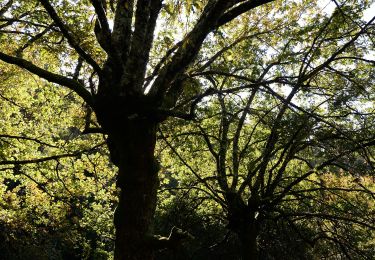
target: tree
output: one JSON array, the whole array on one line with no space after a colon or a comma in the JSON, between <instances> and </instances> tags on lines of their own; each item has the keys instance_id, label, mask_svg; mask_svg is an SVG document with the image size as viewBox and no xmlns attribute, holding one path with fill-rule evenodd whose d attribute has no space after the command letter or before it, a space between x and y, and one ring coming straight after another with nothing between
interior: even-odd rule
<instances>
[{"instance_id":1,"label":"tree","mask_svg":"<svg viewBox=\"0 0 375 260\"><path fill-rule=\"evenodd\" d=\"M115 185L115 167L109 163L109 156L103 138L99 135L81 135L79 129L85 126L85 108L71 92L43 82L39 82L24 71L16 71L2 63L0 67L1 72L0 93L1 120L0 131L0 199L0 226L2 233L0 245L0 259L24 259L29 257L40 259L82 259L100 254L112 254L114 229L112 222L114 209L117 202L117 191Z\"/></svg>"},{"instance_id":2,"label":"tree","mask_svg":"<svg viewBox=\"0 0 375 260\"><path fill-rule=\"evenodd\" d=\"M60 85L74 92L86 103L88 112L86 128L83 132L88 133L100 132L106 134L111 160L119 169L117 184L121 191L115 217L116 236L115 251L115 259L152 259L154 250L167 246L169 240L163 239L159 240L152 234L151 225L156 203L156 192L158 185L158 164L154 157L157 126L171 116L191 118L192 114L179 114L174 108L185 87L184 83L188 77L188 70L191 66L208 34L229 23L241 14L271 1L269 0L245 1L229 1L225 0L188 2L184 8L180 2L169 1L162 5L162 0L148 1L141 0L135 1L129 0L107 1L94 0L88 1L51 1L47 0L33 1L10 0L3 3L0 10L1 18L1 47L9 49L5 52L0 52L0 59L6 63L13 64L55 85ZM160 48L165 51L158 64L149 62L155 31L160 13L166 16L174 6L184 9L180 12L190 13L191 9L197 10L193 16L194 23L182 39L169 49ZM21 162L4 160L1 165L17 165ZM91 112L96 114L96 119L92 118ZM95 15L95 23L90 22ZM94 128L96 120L99 126ZM32 162L40 162L36 159Z\"/></svg>"},{"instance_id":3,"label":"tree","mask_svg":"<svg viewBox=\"0 0 375 260\"><path fill-rule=\"evenodd\" d=\"M373 19L362 21L361 5L348 3L336 7L332 14L318 13L316 6L296 5L287 7L295 16L286 21L263 17L258 26L264 30L247 35L234 43L215 50L222 58L212 62L204 72L198 72L206 92L215 93L205 100L206 105L197 110L196 122L190 123L176 121L170 130L166 124L160 134L176 160L167 164L175 171L191 172L196 179L182 188L203 190L202 197L207 195L223 209L230 230L236 233L242 244L244 259L256 259L260 244L266 245L272 241L261 242L274 227L270 223L288 226L289 230L297 230L296 236L313 246L320 243L335 244L342 257L371 259L373 252L364 250L374 235L367 235L367 242L357 242L367 232L374 234L373 218L366 214L368 208L373 208L374 194L372 181L374 169L374 159L373 150L375 146L373 101L374 63L373 57L368 58L367 53L373 50ZM310 12L309 23L298 23L305 12ZM224 37L232 38L236 32L233 28ZM273 35L283 35L277 38Z\"/></svg>"}]
</instances>

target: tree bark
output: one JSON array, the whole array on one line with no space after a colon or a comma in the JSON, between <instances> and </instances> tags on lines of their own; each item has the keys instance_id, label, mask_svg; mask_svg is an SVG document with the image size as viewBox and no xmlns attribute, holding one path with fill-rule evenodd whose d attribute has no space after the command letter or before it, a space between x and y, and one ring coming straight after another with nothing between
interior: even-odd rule
<instances>
[{"instance_id":1,"label":"tree bark","mask_svg":"<svg viewBox=\"0 0 375 260\"><path fill-rule=\"evenodd\" d=\"M225 194L228 207L228 227L232 232L236 233L240 241L241 245L241 252L243 260L258 260L258 254L257 239L259 232L259 223L256 217L257 207L257 203L255 198L249 200L249 204L245 204L242 198L238 193L229 192Z\"/></svg>"},{"instance_id":2,"label":"tree bark","mask_svg":"<svg viewBox=\"0 0 375 260\"><path fill-rule=\"evenodd\" d=\"M242 259L245 260L257 260L259 259L257 243L258 232L258 228L256 223L249 223L248 225L244 226L242 230L237 233L241 243L241 249Z\"/></svg>"},{"instance_id":3,"label":"tree bark","mask_svg":"<svg viewBox=\"0 0 375 260\"><path fill-rule=\"evenodd\" d=\"M117 186L121 189L119 199L119 203L115 213L115 226L116 230L115 251L115 260L152 260L154 251L149 241L152 236L152 224L156 206L157 190L159 184L158 175L159 166L154 157L154 151L156 139L156 129L157 124L145 118L135 118L124 121L121 126L113 129L109 132L108 143L112 161L119 167L119 173L117 182Z\"/></svg>"}]
</instances>

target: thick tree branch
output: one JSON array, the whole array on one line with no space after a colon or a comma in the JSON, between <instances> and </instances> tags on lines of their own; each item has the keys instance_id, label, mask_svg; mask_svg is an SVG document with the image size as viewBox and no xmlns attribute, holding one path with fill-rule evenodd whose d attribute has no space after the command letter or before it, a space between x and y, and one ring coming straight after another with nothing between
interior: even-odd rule
<instances>
[{"instance_id":1,"label":"thick tree branch","mask_svg":"<svg viewBox=\"0 0 375 260\"><path fill-rule=\"evenodd\" d=\"M233 1L228 1L221 0L214 2L209 2L203 11L199 20L192 30L184 39L182 44L168 63L160 70L159 75L155 80L151 88L150 95L154 96L159 103L162 103L166 93L172 82L176 80L181 75L182 75L188 66L195 58L206 36L212 31L216 24L218 19L229 7L233 5ZM174 92L169 95L174 95Z\"/></svg>"},{"instance_id":2,"label":"thick tree branch","mask_svg":"<svg viewBox=\"0 0 375 260\"><path fill-rule=\"evenodd\" d=\"M254 88L251 93L250 96L247 101L245 107L239 120L237 124L236 131L233 138L232 153L232 158L233 176L234 174L233 179L231 187L230 186L231 191L235 191L236 188L238 183L239 173L240 160L239 153L239 142L241 134L242 129L244 125L246 117L250 111L250 108L253 101L257 92L258 88Z\"/></svg>"},{"instance_id":3,"label":"thick tree branch","mask_svg":"<svg viewBox=\"0 0 375 260\"><path fill-rule=\"evenodd\" d=\"M101 70L100 66L94 60L94 59L81 48L78 41L69 31L63 22L60 18L55 10L51 4L49 0L39 0L52 19L60 29L62 33L68 41L69 43L84 60L93 67L94 70L99 74L100 74Z\"/></svg>"},{"instance_id":4,"label":"thick tree branch","mask_svg":"<svg viewBox=\"0 0 375 260\"><path fill-rule=\"evenodd\" d=\"M257 7L268 3L273 1L275 0L249 0L251 1L246 1L246 2L236 6L224 13L219 19L216 25L216 29L217 28L231 21L240 15L248 11Z\"/></svg>"},{"instance_id":5,"label":"thick tree branch","mask_svg":"<svg viewBox=\"0 0 375 260\"><path fill-rule=\"evenodd\" d=\"M279 139L279 127L283 117L288 108L291 101L296 94L300 86L296 84L289 94L279 111L273 123L272 128L267 141L264 149L262 153L262 160L257 178L253 186L253 190L258 190L262 187L264 187L265 175L266 170L269 163L272 157L272 153L274 150L276 144Z\"/></svg>"},{"instance_id":6,"label":"thick tree branch","mask_svg":"<svg viewBox=\"0 0 375 260\"><path fill-rule=\"evenodd\" d=\"M93 105L93 101L90 92L86 90L82 84L77 81L63 76L58 74L53 73L43 69L24 59L19 58L7 55L7 54L0 52L0 60L12 64L19 66L21 68L25 69L34 74L50 82L58 84L66 87L72 90L76 93L82 98L91 106Z\"/></svg>"},{"instance_id":7,"label":"thick tree branch","mask_svg":"<svg viewBox=\"0 0 375 260\"><path fill-rule=\"evenodd\" d=\"M99 0L90 0L94 8L97 15L100 27L106 37L110 40L111 33L105 10L105 6L103 6L103 1Z\"/></svg>"},{"instance_id":8,"label":"thick tree branch","mask_svg":"<svg viewBox=\"0 0 375 260\"><path fill-rule=\"evenodd\" d=\"M135 20L134 31L131 41L130 53L127 61L123 78L123 85L126 89L123 91L134 91L139 93L144 92L142 88L146 71L149 54L153 41L153 36L158 15L162 6L161 1L157 0L150 1L148 0L138 0Z\"/></svg>"},{"instance_id":9,"label":"thick tree branch","mask_svg":"<svg viewBox=\"0 0 375 260\"><path fill-rule=\"evenodd\" d=\"M131 35L132 33L132 27L131 29L133 14L134 4L134 0L118 0L117 3L113 29L112 36L112 41L115 49L118 50L124 64L126 61L129 53Z\"/></svg>"},{"instance_id":10,"label":"thick tree branch","mask_svg":"<svg viewBox=\"0 0 375 260\"><path fill-rule=\"evenodd\" d=\"M226 165L227 156L229 145L229 137L228 139L230 125L231 123L229 119L229 114L226 107L225 98L222 94L218 94L218 98L221 109L221 113L219 133L219 137L220 141L219 142L218 157L216 160L217 175L219 184L221 189L225 192L229 191L228 179L226 177L227 166Z\"/></svg>"},{"instance_id":11,"label":"thick tree branch","mask_svg":"<svg viewBox=\"0 0 375 260\"><path fill-rule=\"evenodd\" d=\"M17 165L34 164L49 161L65 158L70 157L76 157L82 153L80 152L74 152L76 153L67 154L63 154L52 156L34 159L24 160L8 160L0 161L0 165Z\"/></svg>"},{"instance_id":12,"label":"thick tree branch","mask_svg":"<svg viewBox=\"0 0 375 260\"><path fill-rule=\"evenodd\" d=\"M0 17L2 17L9 9L12 5L14 1L15 0L9 0L0 10Z\"/></svg>"},{"instance_id":13,"label":"thick tree branch","mask_svg":"<svg viewBox=\"0 0 375 260\"><path fill-rule=\"evenodd\" d=\"M158 74L162 65L163 65L172 54L174 52L181 46L183 42L181 41L180 41L177 43L169 49L167 50L165 54L156 65L154 68L153 72L146 78L144 88L145 90L149 84Z\"/></svg>"},{"instance_id":14,"label":"thick tree branch","mask_svg":"<svg viewBox=\"0 0 375 260\"><path fill-rule=\"evenodd\" d=\"M94 7L97 17L95 24L94 30L96 38L101 47L107 52L107 54L113 57L117 57L116 53L117 53L113 47L111 37L111 33L108 21L106 15L106 9L105 2L101 0L90 0L91 3Z\"/></svg>"},{"instance_id":15,"label":"thick tree branch","mask_svg":"<svg viewBox=\"0 0 375 260\"><path fill-rule=\"evenodd\" d=\"M159 75L155 80L151 88L150 95L154 96L159 105L163 105L164 97L167 102L169 98L174 96L180 92L180 86L171 83L177 80L184 72L189 65L195 58L206 36L213 30L224 24L244 12L268 2L269 0L251 2L235 5L244 1L229 1L219 0L215 2L213 1L208 3L202 13L197 23L189 34L185 38L182 43L169 62L160 70ZM168 91L168 87L173 89ZM222 19L220 24L219 19Z\"/></svg>"}]
</instances>

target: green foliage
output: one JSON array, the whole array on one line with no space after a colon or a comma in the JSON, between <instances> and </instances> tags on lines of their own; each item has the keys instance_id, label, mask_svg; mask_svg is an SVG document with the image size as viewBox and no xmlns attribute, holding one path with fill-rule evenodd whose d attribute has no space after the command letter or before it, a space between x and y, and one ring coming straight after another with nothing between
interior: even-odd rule
<instances>
[{"instance_id":1,"label":"green foliage","mask_svg":"<svg viewBox=\"0 0 375 260\"><path fill-rule=\"evenodd\" d=\"M241 257L241 240L231 225L232 206L228 195L235 195L250 212L245 219L259 221L258 248L261 259L370 259L375 253L374 216L374 118L375 83L373 34L374 26L362 20L363 11L369 7L371 1L345 1L328 14L319 1L278 1L247 13L209 34L188 70L176 80L178 92L161 107L177 117L168 119L160 128L156 154L161 163L159 197L154 228L157 233L167 235L175 225L195 236L182 247L158 252L158 259L235 259ZM0 259L111 259L114 240L113 214L117 203L116 168L111 164L105 134L83 133L91 126L99 126L93 112L75 93L9 65L0 63ZM61 74L86 84L92 93L96 92L98 77L85 61L81 65L77 54L37 1L16 1L0 19L0 48L13 56L22 57L51 72ZM168 57L163 56L191 31L208 1L187 1L167 0L162 7L147 68L148 77L160 61L169 62L176 49ZM94 10L89 1L52 1L61 19L83 49L102 66L107 56L97 42L94 32ZM106 1L107 17L113 22L113 1ZM180 116L193 117L191 121L176 119ZM21 20L9 24L9 16Z\"/></svg>"},{"instance_id":2,"label":"green foliage","mask_svg":"<svg viewBox=\"0 0 375 260\"><path fill-rule=\"evenodd\" d=\"M373 91L373 60L366 55L374 49L362 40L348 44L364 23L361 19L361 8L369 3L359 3L351 10L350 3L334 10L332 14L322 12L316 2L289 5L279 4L276 10L266 9L241 17L241 22L223 27L208 38L191 74L200 80L203 90L212 91L195 110L195 122L172 120L161 128L164 145L160 146L162 163L166 168L166 179L178 180L173 187L184 190L195 198L210 198L212 207L206 207L206 214L210 214L212 208L216 210L217 221L223 221L226 228L231 229L231 215L235 214L229 194L237 194L240 202L249 212L255 207L255 218L261 229L258 238L259 254L265 259L321 259L332 257L344 257L358 259L371 259L373 240L373 217L366 217L372 215L374 194L372 178L374 166L373 149L374 128ZM186 105L186 99L182 99L180 104ZM369 40L367 33L360 36ZM235 220L239 220L242 215L236 215ZM245 218L252 219L250 212ZM364 180L357 181L358 176Z\"/></svg>"},{"instance_id":3,"label":"green foliage","mask_svg":"<svg viewBox=\"0 0 375 260\"><path fill-rule=\"evenodd\" d=\"M85 109L74 94L56 88L43 82L39 82L22 72L6 67L1 67L3 80L0 85L2 116L0 150L1 161L18 161L22 163L8 167L2 164L0 180L0 226L4 229L1 247L2 259L24 259L29 256L38 259L109 259L112 250L114 229L112 222L114 209L117 202L113 166L108 164L108 153L103 144L103 137L96 135L86 136L80 134L84 127ZM21 162L54 156L57 158L34 164ZM68 156L59 158L63 154Z\"/></svg>"}]
</instances>

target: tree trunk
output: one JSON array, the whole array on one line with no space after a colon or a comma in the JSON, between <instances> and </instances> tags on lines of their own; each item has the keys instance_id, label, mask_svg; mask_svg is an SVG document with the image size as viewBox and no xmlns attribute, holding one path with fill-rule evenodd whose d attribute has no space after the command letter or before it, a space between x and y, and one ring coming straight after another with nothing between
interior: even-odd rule
<instances>
[{"instance_id":1,"label":"tree trunk","mask_svg":"<svg viewBox=\"0 0 375 260\"><path fill-rule=\"evenodd\" d=\"M117 186L121 189L118 206L115 213L115 226L116 230L115 251L115 260L148 260L153 259L153 249L148 242L152 234L152 224L155 210L158 184L158 165L154 157L154 151L156 139L156 123L150 121L146 119L136 118L132 120L126 120L120 128L109 130L108 145L112 160L119 168L119 173L117 182Z\"/></svg>"},{"instance_id":2,"label":"tree trunk","mask_svg":"<svg viewBox=\"0 0 375 260\"><path fill-rule=\"evenodd\" d=\"M253 224L249 223L248 225L244 226L242 230L237 233L241 243L241 249L242 259L245 260L259 260L257 244L258 228L256 224L255 223Z\"/></svg>"},{"instance_id":3,"label":"tree trunk","mask_svg":"<svg viewBox=\"0 0 375 260\"><path fill-rule=\"evenodd\" d=\"M237 234L241 244L241 252L243 260L258 260L257 239L259 232L259 223L256 217L257 207L255 199L249 200L249 205L245 204L241 197L238 193L226 192L226 197L228 208L228 228L232 231Z\"/></svg>"}]
</instances>

